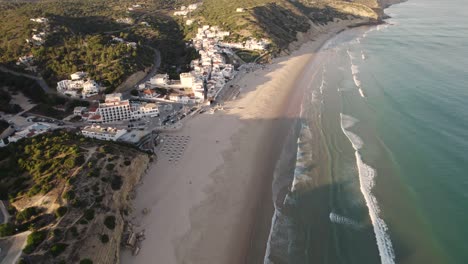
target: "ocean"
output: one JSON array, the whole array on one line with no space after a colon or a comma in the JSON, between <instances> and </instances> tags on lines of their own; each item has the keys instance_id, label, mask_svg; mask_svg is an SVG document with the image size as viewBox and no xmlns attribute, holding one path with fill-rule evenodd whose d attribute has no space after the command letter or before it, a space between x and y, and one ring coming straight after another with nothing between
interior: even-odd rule
<instances>
[{"instance_id":1,"label":"ocean","mask_svg":"<svg viewBox=\"0 0 468 264\"><path fill-rule=\"evenodd\" d=\"M373 264L468 263L468 2L461 0L411 0L385 9L391 17L385 25L355 28L341 33L326 44L313 62L316 66L308 81L299 123L293 137L294 148L285 148L281 159L290 160L290 168L278 170L273 186L274 199L276 208L264 263L340 263Z\"/></svg>"}]
</instances>

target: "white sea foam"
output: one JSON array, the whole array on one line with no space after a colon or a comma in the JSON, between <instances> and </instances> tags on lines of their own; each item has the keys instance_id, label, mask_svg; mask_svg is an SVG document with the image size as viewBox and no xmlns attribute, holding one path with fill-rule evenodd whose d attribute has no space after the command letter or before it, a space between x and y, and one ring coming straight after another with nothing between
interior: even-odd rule
<instances>
[{"instance_id":1,"label":"white sea foam","mask_svg":"<svg viewBox=\"0 0 468 264\"><path fill-rule=\"evenodd\" d=\"M325 70L326 72L325 68L323 68L322 75L322 79L321 84L319 88L320 94L324 95L323 94L323 92L325 85Z\"/></svg>"},{"instance_id":2,"label":"white sea foam","mask_svg":"<svg viewBox=\"0 0 468 264\"><path fill-rule=\"evenodd\" d=\"M363 88L359 88L359 92L362 98L365 98L366 97L362 89Z\"/></svg>"},{"instance_id":3,"label":"white sea foam","mask_svg":"<svg viewBox=\"0 0 468 264\"><path fill-rule=\"evenodd\" d=\"M330 221L333 223L350 226L356 229L359 229L363 227L357 222L356 221L344 216L331 212L329 215Z\"/></svg>"},{"instance_id":4,"label":"white sea foam","mask_svg":"<svg viewBox=\"0 0 468 264\"><path fill-rule=\"evenodd\" d=\"M366 60L367 57L366 56L364 52L362 50L361 52L361 56L362 60Z\"/></svg>"},{"instance_id":5,"label":"white sea foam","mask_svg":"<svg viewBox=\"0 0 468 264\"><path fill-rule=\"evenodd\" d=\"M354 64L353 65L353 60L355 60L355 56L348 50L347 51L347 55L348 53L351 63L351 70L354 82L359 91L360 96L364 98L365 98L365 95L362 89L361 82L358 77L359 70L359 66Z\"/></svg>"},{"instance_id":6,"label":"white sea foam","mask_svg":"<svg viewBox=\"0 0 468 264\"><path fill-rule=\"evenodd\" d=\"M354 75L360 72L359 69L360 68L356 65L352 64L351 68L352 72L353 76Z\"/></svg>"},{"instance_id":7,"label":"white sea foam","mask_svg":"<svg viewBox=\"0 0 468 264\"><path fill-rule=\"evenodd\" d=\"M356 161L358 170L361 194L362 193L369 211L369 215L372 223L382 264L395 264L395 256L391 240L388 234L388 228L384 220L379 217L380 211L376 197L371 193L375 183L374 179L377 172L371 167L363 162L362 158L359 152L360 148L363 146L362 141L358 136L347 130L355 124L358 120L353 117L341 114L341 125L343 133L346 135L352 144L355 151Z\"/></svg>"}]
</instances>

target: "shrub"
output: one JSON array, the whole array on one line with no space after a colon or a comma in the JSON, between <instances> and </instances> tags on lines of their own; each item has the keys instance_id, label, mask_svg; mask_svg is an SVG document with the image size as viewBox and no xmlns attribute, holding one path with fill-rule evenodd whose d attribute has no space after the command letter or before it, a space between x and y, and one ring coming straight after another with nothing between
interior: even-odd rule
<instances>
[{"instance_id":1,"label":"shrub","mask_svg":"<svg viewBox=\"0 0 468 264\"><path fill-rule=\"evenodd\" d=\"M133 96L138 96L138 91L136 89L132 89L134 90L131 90L130 94Z\"/></svg>"},{"instance_id":2,"label":"shrub","mask_svg":"<svg viewBox=\"0 0 468 264\"><path fill-rule=\"evenodd\" d=\"M87 209L86 211L85 209L84 215L85 219L89 221L93 219L95 214L94 210L92 209Z\"/></svg>"},{"instance_id":3,"label":"shrub","mask_svg":"<svg viewBox=\"0 0 468 264\"><path fill-rule=\"evenodd\" d=\"M68 190L70 191L65 192L62 197L67 200L69 201L75 198L75 192L72 190Z\"/></svg>"},{"instance_id":4,"label":"shrub","mask_svg":"<svg viewBox=\"0 0 468 264\"><path fill-rule=\"evenodd\" d=\"M105 244L109 242L109 238L108 235L104 234L102 235L101 236L101 241L104 245Z\"/></svg>"},{"instance_id":5,"label":"shrub","mask_svg":"<svg viewBox=\"0 0 468 264\"><path fill-rule=\"evenodd\" d=\"M82 259L80 262L80 264L93 264L93 261L90 259L89 259L85 258L87 259Z\"/></svg>"},{"instance_id":6,"label":"shrub","mask_svg":"<svg viewBox=\"0 0 468 264\"><path fill-rule=\"evenodd\" d=\"M54 245L53 245L50 250L49 252L55 257L56 257L61 254L65 250L68 245L63 243L58 243Z\"/></svg>"},{"instance_id":7,"label":"shrub","mask_svg":"<svg viewBox=\"0 0 468 264\"><path fill-rule=\"evenodd\" d=\"M62 206L58 208L57 209L55 213L56 217L58 218L62 217L67 213L68 209L66 206Z\"/></svg>"},{"instance_id":8,"label":"shrub","mask_svg":"<svg viewBox=\"0 0 468 264\"><path fill-rule=\"evenodd\" d=\"M29 221L32 217L37 215L38 213L39 215L39 211L37 207L30 207L23 210L16 215L16 220L19 222Z\"/></svg>"},{"instance_id":9,"label":"shrub","mask_svg":"<svg viewBox=\"0 0 468 264\"><path fill-rule=\"evenodd\" d=\"M112 171L114 169L115 165L111 163L109 163L106 165L106 169L110 171Z\"/></svg>"},{"instance_id":10,"label":"shrub","mask_svg":"<svg viewBox=\"0 0 468 264\"><path fill-rule=\"evenodd\" d=\"M28 254L32 253L41 242L46 238L47 234L47 232L43 230L44 231L33 231L29 236L28 234L26 245L24 249L22 250L27 254Z\"/></svg>"},{"instance_id":11,"label":"shrub","mask_svg":"<svg viewBox=\"0 0 468 264\"><path fill-rule=\"evenodd\" d=\"M0 224L0 237L9 236L13 235L15 230L15 226L10 223L6 223L4 224Z\"/></svg>"},{"instance_id":12,"label":"shrub","mask_svg":"<svg viewBox=\"0 0 468 264\"><path fill-rule=\"evenodd\" d=\"M79 156L75 158L75 163L78 167L79 166L83 165L85 161L85 157L83 155L79 155Z\"/></svg>"},{"instance_id":13,"label":"shrub","mask_svg":"<svg viewBox=\"0 0 468 264\"><path fill-rule=\"evenodd\" d=\"M115 216L111 215L109 216L107 216L104 221L105 226L109 229L113 230L115 227L115 220L116 220Z\"/></svg>"},{"instance_id":14,"label":"shrub","mask_svg":"<svg viewBox=\"0 0 468 264\"><path fill-rule=\"evenodd\" d=\"M70 230L72 234L73 237L77 237L79 236L78 231L76 226L74 226L70 228Z\"/></svg>"},{"instance_id":15,"label":"shrub","mask_svg":"<svg viewBox=\"0 0 468 264\"><path fill-rule=\"evenodd\" d=\"M111 188L116 191L116 190L120 190L121 187L123 183L122 181L122 177L117 175L113 176L111 183Z\"/></svg>"},{"instance_id":16,"label":"shrub","mask_svg":"<svg viewBox=\"0 0 468 264\"><path fill-rule=\"evenodd\" d=\"M59 239L61 238L63 233L61 229L59 228L57 228L53 230L52 233L54 238Z\"/></svg>"},{"instance_id":17,"label":"shrub","mask_svg":"<svg viewBox=\"0 0 468 264\"><path fill-rule=\"evenodd\" d=\"M125 166L127 166L131 165L131 161L129 160L125 160L124 163Z\"/></svg>"}]
</instances>

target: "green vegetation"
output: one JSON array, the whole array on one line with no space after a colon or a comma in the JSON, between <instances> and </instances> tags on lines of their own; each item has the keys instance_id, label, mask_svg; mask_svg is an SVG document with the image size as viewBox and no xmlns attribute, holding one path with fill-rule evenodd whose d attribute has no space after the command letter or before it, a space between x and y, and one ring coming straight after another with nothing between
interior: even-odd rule
<instances>
[{"instance_id":1,"label":"green vegetation","mask_svg":"<svg viewBox=\"0 0 468 264\"><path fill-rule=\"evenodd\" d=\"M86 220L91 221L93 218L94 220L95 213L93 209L87 209L86 211L85 209L84 217Z\"/></svg>"},{"instance_id":2,"label":"green vegetation","mask_svg":"<svg viewBox=\"0 0 468 264\"><path fill-rule=\"evenodd\" d=\"M10 104L10 102L12 99L10 93L0 88L0 111L11 114L14 114L22 111L22 109L19 105L15 104Z\"/></svg>"},{"instance_id":3,"label":"green vegetation","mask_svg":"<svg viewBox=\"0 0 468 264\"><path fill-rule=\"evenodd\" d=\"M16 215L16 221L21 222L19 223L29 221L32 217L37 216L41 211L36 207L29 207L20 212Z\"/></svg>"},{"instance_id":4,"label":"green vegetation","mask_svg":"<svg viewBox=\"0 0 468 264\"><path fill-rule=\"evenodd\" d=\"M104 221L105 226L109 229L112 230L115 228L115 220L116 220L115 216L111 215L109 216L107 216Z\"/></svg>"},{"instance_id":5,"label":"green vegetation","mask_svg":"<svg viewBox=\"0 0 468 264\"><path fill-rule=\"evenodd\" d=\"M259 52L253 51L243 50L239 50L241 51L237 51L236 53L244 62L248 63L253 62L261 55Z\"/></svg>"},{"instance_id":6,"label":"green vegetation","mask_svg":"<svg viewBox=\"0 0 468 264\"><path fill-rule=\"evenodd\" d=\"M100 238L102 243L105 244L109 242L109 236L105 234L102 234Z\"/></svg>"},{"instance_id":7,"label":"green vegetation","mask_svg":"<svg viewBox=\"0 0 468 264\"><path fill-rule=\"evenodd\" d=\"M93 264L93 261L91 259L85 258L87 259L82 259L80 262L80 264Z\"/></svg>"},{"instance_id":8,"label":"green vegetation","mask_svg":"<svg viewBox=\"0 0 468 264\"><path fill-rule=\"evenodd\" d=\"M47 236L47 231L43 230L41 231L34 231L29 235L28 235L25 248L22 250L27 254L32 253L38 245L44 241Z\"/></svg>"},{"instance_id":9,"label":"green vegetation","mask_svg":"<svg viewBox=\"0 0 468 264\"><path fill-rule=\"evenodd\" d=\"M59 228L57 228L52 231L53 237L56 240L58 240L62 238L63 234L62 230Z\"/></svg>"},{"instance_id":10,"label":"green vegetation","mask_svg":"<svg viewBox=\"0 0 468 264\"><path fill-rule=\"evenodd\" d=\"M53 188L58 180L68 178L77 166L81 166L82 161L80 148L77 142L77 136L63 132L54 132L37 136L33 138L25 139L15 144L11 144L7 147L0 149L0 199L13 199L24 194L31 196L41 193L45 194ZM67 199L74 199L70 192L65 198ZM7 193L9 197L6 197Z\"/></svg>"},{"instance_id":11,"label":"green vegetation","mask_svg":"<svg viewBox=\"0 0 468 264\"><path fill-rule=\"evenodd\" d=\"M115 191L120 190L123 183L122 178L122 177L118 175L114 175L112 178L111 183L111 188Z\"/></svg>"},{"instance_id":12,"label":"green vegetation","mask_svg":"<svg viewBox=\"0 0 468 264\"><path fill-rule=\"evenodd\" d=\"M0 18L5 22L0 25L0 32L4 41L0 41L0 64L7 64L12 65L21 56L33 53L35 64L51 86L55 86L55 82L63 78L68 78L71 73L80 70L90 72L90 77L96 80L106 87L109 93L127 77L134 72L153 65L154 47L164 51L162 54L164 67L180 63L186 63L185 54L184 36L180 27L171 17L165 14L166 10L170 10L177 4L187 3L195 1L182 1L164 0L148 1L143 9L138 12L127 13L127 8L135 2L128 0L117 1L109 0L94 1L90 0L67 0L63 1L54 0L50 1L37 1L3 4L0 8ZM26 43L24 39L30 39L33 33L33 29L47 33L46 42L41 46L36 46ZM110 41L113 35L139 44L135 50L124 43L117 43ZM47 25L36 23L29 20L33 17L47 17L49 21ZM124 17L134 21L134 25L117 22ZM148 26L139 23L146 22Z\"/></svg>"},{"instance_id":13,"label":"green vegetation","mask_svg":"<svg viewBox=\"0 0 468 264\"><path fill-rule=\"evenodd\" d=\"M64 206L61 206L56 210L55 214L57 218L63 217L68 211L68 207Z\"/></svg>"},{"instance_id":14,"label":"green vegetation","mask_svg":"<svg viewBox=\"0 0 468 264\"><path fill-rule=\"evenodd\" d=\"M56 257L62 253L66 249L68 245L64 243L59 243L55 244L51 247L50 252L52 256Z\"/></svg>"},{"instance_id":15,"label":"green vegetation","mask_svg":"<svg viewBox=\"0 0 468 264\"><path fill-rule=\"evenodd\" d=\"M75 106L88 106L89 102L68 99L51 94L46 94L40 86L34 80L22 77L19 77L9 73L0 72L0 111L10 111L7 109L16 109L15 106L9 103L11 99L11 95L20 92L33 101L31 102L38 104L37 106L33 108L30 112L45 116L61 119L66 116L72 113ZM65 108L63 110L58 110L57 107ZM1 89L1 87L7 87L7 90Z\"/></svg>"},{"instance_id":16,"label":"green vegetation","mask_svg":"<svg viewBox=\"0 0 468 264\"><path fill-rule=\"evenodd\" d=\"M10 223L6 223L4 224L0 224L0 237L9 236L13 235L15 231L14 225Z\"/></svg>"},{"instance_id":17,"label":"green vegetation","mask_svg":"<svg viewBox=\"0 0 468 264\"><path fill-rule=\"evenodd\" d=\"M73 237L78 237L79 235L78 231L76 226L72 226L70 229L71 232Z\"/></svg>"}]
</instances>

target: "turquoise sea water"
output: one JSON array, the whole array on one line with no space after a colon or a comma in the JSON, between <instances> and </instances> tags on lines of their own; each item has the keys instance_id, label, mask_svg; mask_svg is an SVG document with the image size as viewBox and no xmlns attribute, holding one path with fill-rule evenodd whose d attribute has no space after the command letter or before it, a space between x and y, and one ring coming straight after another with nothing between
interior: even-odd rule
<instances>
[{"instance_id":1,"label":"turquoise sea water","mask_svg":"<svg viewBox=\"0 0 468 264\"><path fill-rule=\"evenodd\" d=\"M292 191L286 198L281 212L277 212L266 263L461 263L468 263L468 2L460 0L412 0L385 10L392 16L387 25L354 29L341 34L327 45L315 62L320 70L312 75L310 86L304 101Z\"/></svg>"}]
</instances>

